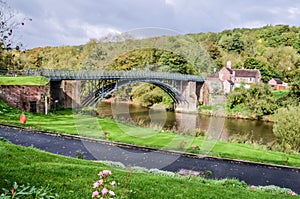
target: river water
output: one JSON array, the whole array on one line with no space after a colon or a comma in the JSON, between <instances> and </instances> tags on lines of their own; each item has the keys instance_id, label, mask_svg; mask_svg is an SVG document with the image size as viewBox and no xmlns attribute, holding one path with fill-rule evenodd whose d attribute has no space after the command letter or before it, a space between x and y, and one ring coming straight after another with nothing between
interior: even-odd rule
<instances>
[{"instance_id":1,"label":"river water","mask_svg":"<svg viewBox=\"0 0 300 199\"><path fill-rule=\"evenodd\" d=\"M273 124L269 122L247 120L241 119L229 119L213 117L199 114L178 113L161 110L156 110L125 103L113 103L101 102L97 107L100 117L106 117L127 122L133 124L165 130L175 130L183 133L194 132L196 128L208 131L218 125L218 133L217 137L221 140L228 141L229 137L248 134L251 138L253 140L257 142L267 143L273 141L275 138L273 132L272 133Z\"/></svg>"}]
</instances>

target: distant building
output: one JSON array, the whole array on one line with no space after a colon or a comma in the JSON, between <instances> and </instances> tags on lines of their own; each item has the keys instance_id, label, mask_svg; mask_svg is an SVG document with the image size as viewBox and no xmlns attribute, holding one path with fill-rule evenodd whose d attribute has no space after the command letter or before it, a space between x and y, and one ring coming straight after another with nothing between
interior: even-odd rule
<instances>
[{"instance_id":1,"label":"distant building","mask_svg":"<svg viewBox=\"0 0 300 199\"><path fill-rule=\"evenodd\" d=\"M273 78L267 83L273 88L271 89L278 90L283 90L288 88L288 84L282 81L281 79L277 78Z\"/></svg>"},{"instance_id":2,"label":"distant building","mask_svg":"<svg viewBox=\"0 0 300 199\"><path fill-rule=\"evenodd\" d=\"M232 62L228 61L226 66L222 68L219 72L219 78L223 83L223 89L224 93L228 93L234 89L232 88L239 87L240 87L242 83L245 84L245 88L250 86L250 84L260 82L261 78L261 74L259 70L257 69L232 69L231 67L231 63Z\"/></svg>"}]
</instances>

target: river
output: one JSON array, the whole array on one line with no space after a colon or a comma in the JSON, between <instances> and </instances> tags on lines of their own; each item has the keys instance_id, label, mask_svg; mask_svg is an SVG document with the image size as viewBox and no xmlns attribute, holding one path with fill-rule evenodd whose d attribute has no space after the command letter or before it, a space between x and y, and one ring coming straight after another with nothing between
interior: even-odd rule
<instances>
[{"instance_id":1,"label":"river","mask_svg":"<svg viewBox=\"0 0 300 199\"><path fill-rule=\"evenodd\" d=\"M133 124L165 130L175 130L182 133L193 132L197 129L208 130L212 124L218 124L222 129L218 136L220 140L227 141L230 137L238 135L243 135L247 134L251 136L251 139L257 142L267 143L273 141L275 138L273 132L272 133L273 124L269 122L258 121L254 120L236 119L219 118L198 114L178 113L161 110L156 110L125 103L115 103L101 102L97 107L100 117L106 117L127 122Z\"/></svg>"}]
</instances>

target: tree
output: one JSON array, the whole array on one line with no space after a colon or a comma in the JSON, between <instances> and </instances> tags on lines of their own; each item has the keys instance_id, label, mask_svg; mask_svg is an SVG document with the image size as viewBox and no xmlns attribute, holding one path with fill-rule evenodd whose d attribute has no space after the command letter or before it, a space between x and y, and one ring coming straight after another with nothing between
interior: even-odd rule
<instances>
[{"instance_id":1,"label":"tree","mask_svg":"<svg viewBox=\"0 0 300 199\"><path fill-rule=\"evenodd\" d=\"M292 74L296 71L297 65L300 61L300 57L296 50L293 47L287 46L283 47L273 48L267 48L263 56L267 59L266 60L269 64L269 66L278 72L279 76L283 78L283 80L289 82L293 78L294 74Z\"/></svg>"},{"instance_id":2,"label":"tree","mask_svg":"<svg viewBox=\"0 0 300 199\"><path fill-rule=\"evenodd\" d=\"M4 51L9 50L15 49L19 49L21 44L15 44L14 38L13 35L14 30L18 28L19 27L24 25L26 20L32 20L30 19L25 18L20 21L21 20L16 19L16 13L5 1L1 0L0 1L0 46Z\"/></svg>"},{"instance_id":3,"label":"tree","mask_svg":"<svg viewBox=\"0 0 300 199\"><path fill-rule=\"evenodd\" d=\"M234 107L238 105L243 104L246 102L247 90L243 87L239 87L241 88L237 88L233 91L228 94L227 99L227 106L229 109L233 109Z\"/></svg>"},{"instance_id":4,"label":"tree","mask_svg":"<svg viewBox=\"0 0 300 199\"><path fill-rule=\"evenodd\" d=\"M15 17L16 15L15 11L4 1L0 0L0 70L7 70L6 64L7 65L8 65L7 61L11 63L16 62L13 60L14 58L14 54L6 56L5 53L14 49L19 50L21 44L19 43L15 43L13 34L15 29L16 29L20 26L24 25L26 19L24 19L20 21Z\"/></svg>"},{"instance_id":5,"label":"tree","mask_svg":"<svg viewBox=\"0 0 300 199\"><path fill-rule=\"evenodd\" d=\"M231 35L223 35L219 41L219 45L223 48L230 52L230 51L235 52L237 52L239 55L244 49L244 43L241 39L241 34L239 33L235 33Z\"/></svg>"},{"instance_id":6,"label":"tree","mask_svg":"<svg viewBox=\"0 0 300 199\"><path fill-rule=\"evenodd\" d=\"M244 68L249 69L259 69L262 77L262 81L265 82L267 82L274 77L279 77L279 76L275 71L270 68L266 66L267 65L258 59L254 57L248 57L250 58L246 58L244 62Z\"/></svg>"},{"instance_id":7,"label":"tree","mask_svg":"<svg viewBox=\"0 0 300 199\"><path fill-rule=\"evenodd\" d=\"M279 109L277 113L275 115L276 122L273 126L273 130L274 134L276 137L283 150L287 151L292 150L299 152L300 150L300 125L299 121L300 113L300 106L290 106L288 107Z\"/></svg>"},{"instance_id":8,"label":"tree","mask_svg":"<svg viewBox=\"0 0 300 199\"><path fill-rule=\"evenodd\" d=\"M273 114L277 108L277 106L275 102L275 98L273 96L270 88L269 85L268 85L261 83L255 83L257 84L252 84L248 90L247 91L247 99L246 104L249 108L255 114L257 118L260 118L265 115Z\"/></svg>"},{"instance_id":9,"label":"tree","mask_svg":"<svg viewBox=\"0 0 300 199\"><path fill-rule=\"evenodd\" d=\"M247 109L254 113L257 118L260 118L265 115L273 114L277 108L277 106L275 102L275 99L272 94L269 86L265 84L261 83L255 83L257 84L252 84L249 89L241 88L237 89L230 93L229 92L227 104L228 108L233 109L235 106L240 105L244 106Z\"/></svg>"},{"instance_id":10,"label":"tree","mask_svg":"<svg viewBox=\"0 0 300 199\"><path fill-rule=\"evenodd\" d=\"M218 46L213 43L209 41L208 41L204 44L206 44L205 47L210 56L213 60L215 60L221 57L221 53L218 47Z\"/></svg>"},{"instance_id":11,"label":"tree","mask_svg":"<svg viewBox=\"0 0 300 199\"><path fill-rule=\"evenodd\" d=\"M102 46L100 42L99 45L98 43L92 51L91 49L90 55L89 53L86 59L83 64L83 67L86 69L103 69L105 67L106 63L107 53Z\"/></svg>"},{"instance_id":12,"label":"tree","mask_svg":"<svg viewBox=\"0 0 300 199\"><path fill-rule=\"evenodd\" d=\"M300 103L300 71L297 71L297 72L291 84L291 89L289 93L289 96L293 98L295 98L296 102L299 103Z\"/></svg>"}]
</instances>

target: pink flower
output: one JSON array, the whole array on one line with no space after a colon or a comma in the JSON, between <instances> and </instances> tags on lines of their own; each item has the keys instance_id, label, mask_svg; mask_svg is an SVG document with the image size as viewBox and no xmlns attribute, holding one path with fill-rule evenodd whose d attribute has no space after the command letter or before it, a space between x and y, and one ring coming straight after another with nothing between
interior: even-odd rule
<instances>
[{"instance_id":1,"label":"pink flower","mask_svg":"<svg viewBox=\"0 0 300 199\"><path fill-rule=\"evenodd\" d=\"M290 195L296 195L296 193L292 191L291 190Z\"/></svg>"},{"instance_id":2,"label":"pink flower","mask_svg":"<svg viewBox=\"0 0 300 199\"><path fill-rule=\"evenodd\" d=\"M99 192L98 191L94 191L92 194L92 196L93 198L99 196Z\"/></svg>"},{"instance_id":3,"label":"pink flower","mask_svg":"<svg viewBox=\"0 0 300 199\"><path fill-rule=\"evenodd\" d=\"M98 188L100 185L98 181L93 184L93 188Z\"/></svg>"},{"instance_id":4,"label":"pink flower","mask_svg":"<svg viewBox=\"0 0 300 199\"><path fill-rule=\"evenodd\" d=\"M101 192L104 196L105 195L110 191L106 188L103 188Z\"/></svg>"},{"instance_id":5,"label":"pink flower","mask_svg":"<svg viewBox=\"0 0 300 199\"><path fill-rule=\"evenodd\" d=\"M113 191L109 191L109 194L113 196L115 196L115 193Z\"/></svg>"},{"instance_id":6,"label":"pink flower","mask_svg":"<svg viewBox=\"0 0 300 199\"><path fill-rule=\"evenodd\" d=\"M109 170L103 170L102 174L103 172L103 175L111 175L113 173Z\"/></svg>"},{"instance_id":7,"label":"pink flower","mask_svg":"<svg viewBox=\"0 0 300 199\"><path fill-rule=\"evenodd\" d=\"M113 180L111 183L112 186L115 186L116 184L115 180L114 182Z\"/></svg>"},{"instance_id":8,"label":"pink flower","mask_svg":"<svg viewBox=\"0 0 300 199\"><path fill-rule=\"evenodd\" d=\"M102 185L104 182L102 179L98 181L99 185Z\"/></svg>"}]
</instances>

